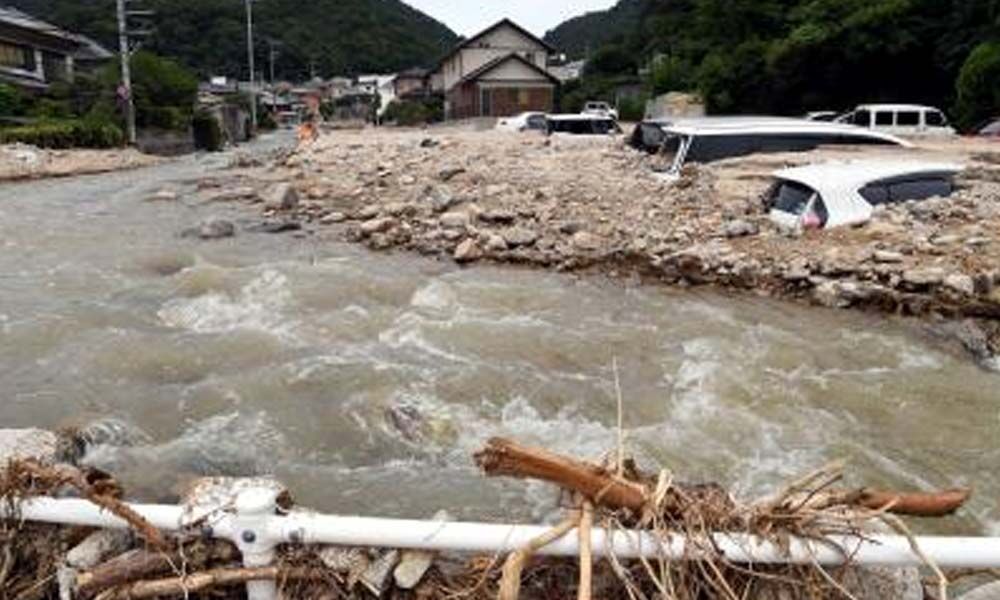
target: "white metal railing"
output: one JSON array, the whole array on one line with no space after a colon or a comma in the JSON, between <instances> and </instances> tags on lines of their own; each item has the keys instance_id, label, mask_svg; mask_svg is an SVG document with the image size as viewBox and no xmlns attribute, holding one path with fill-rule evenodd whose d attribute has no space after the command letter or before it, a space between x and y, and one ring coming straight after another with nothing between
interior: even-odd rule
<instances>
[{"instance_id":1,"label":"white metal railing","mask_svg":"<svg viewBox=\"0 0 1000 600\"><path fill-rule=\"evenodd\" d=\"M519 549L550 529L544 526L427 521L334 516L301 512L277 515L277 491L265 488L242 491L227 510L200 511L174 505L129 505L155 528L170 531L189 530L194 525L201 534L233 542L241 552L245 567L268 567L275 559L275 548L282 543L373 547L473 553L503 553ZM896 567L922 566L924 562L906 537L881 535L865 537L835 536L819 541L792 538L787 550L760 538L744 534L715 534L715 546L732 562L748 564L817 564L831 567L849 561L857 564ZM0 517L47 523L108 528L129 528L127 522L86 500L42 498L25 499L14 508L0 505ZM689 558L686 537L675 535L665 538L649 532L597 529L592 532L593 553L598 556L614 555L621 558L680 559ZM950 537L919 537L914 540L924 555L942 568L1000 568L1000 538ZM539 551L539 555L570 556L579 554L578 536L570 534ZM275 582L248 582L248 597L252 600L272 600L277 597Z\"/></svg>"}]
</instances>

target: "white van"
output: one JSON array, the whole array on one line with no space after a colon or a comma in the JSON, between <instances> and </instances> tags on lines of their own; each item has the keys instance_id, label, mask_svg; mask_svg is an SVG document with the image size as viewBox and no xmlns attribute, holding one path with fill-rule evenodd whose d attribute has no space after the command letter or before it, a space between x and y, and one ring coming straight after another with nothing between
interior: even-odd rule
<instances>
[{"instance_id":1,"label":"white van","mask_svg":"<svg viewBox=\"0 0 1000 600\"><path fill-rule=\"evenodd\" d=\"M951 136L957 133L950 125L947 118L941 110L930 106L898 104L872 104L858 106L854 111L840 117L837 121L897 135L938 135Z\"/></svg>"}]
</instances>

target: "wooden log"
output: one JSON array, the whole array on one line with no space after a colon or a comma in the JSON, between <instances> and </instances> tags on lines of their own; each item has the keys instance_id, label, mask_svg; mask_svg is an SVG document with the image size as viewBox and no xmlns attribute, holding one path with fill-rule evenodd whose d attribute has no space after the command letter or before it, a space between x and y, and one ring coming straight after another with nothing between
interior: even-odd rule
<instances>
[{"instance_id":1,"label":"wooden log","mask_svg":"<svg viewBox=\"0 0 1000 600\"><path fill-rule=\"evenodd\" d=\"M296 568L264 567L253 568L219 569L191 574L187 576L148 581L141 581L105 592L99 596L99 600L140 600L153 598L181 596L186 597L191 594L219 587L229 587L253 581L324 581L330 578L330 574L320 569L310 568Z\"/></svg>"},{"instance_id":2,"label":"wooden log","mask_svg":"<svg viewBox=\"0 0 1000 600\"><path fill-rule=\"evenodd\" d=\"M865 489L860 491L858 503L862 506L874 510L881 510L888 507L888 512L898 515L921 517L942 517L952 515L968 501L972 493L971 489L961 489L951 490L935 493L910 493L890 492Z\"/></svg>"},{"instance_id":3,"label":"wooden log","mask_svg":"<svg viewBox=\"0 0 1000 600\"><path fill-rule=\"evenodd\" d=\"M617 478L601 467L556 454L543 449L522 446L512 441L500 438L493 438L488 441L486 447L474 455L477 465L490 477L501 476L536 479L551 482L565 489L577 492L595 504L613 509L626 509L640 513L647 503L646 489L642 485Z\"/></svg>"},{"instance_id":4,"label":"wooden log","mask_svg":"<svg viewBox=\"0 0 1000 600\"><path fill-rule=\"evenodd\" d=\"M167 553L142 549L133 550L112 559L89 571L78 574L76 581L76 597L85 599L93 597L108 589L138 581L169 574L186 561L199 563L235 561L239 559L239 552L229 544L215 544L206 552L202 548L187 549L183 555L178 551Z\"/></svg>"}]
</instances>

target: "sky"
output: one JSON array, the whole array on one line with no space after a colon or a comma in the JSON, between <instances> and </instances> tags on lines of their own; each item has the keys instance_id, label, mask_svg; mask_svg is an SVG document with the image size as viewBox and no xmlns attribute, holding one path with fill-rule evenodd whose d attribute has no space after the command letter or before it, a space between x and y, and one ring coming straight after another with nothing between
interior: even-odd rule
<instances>
[{"instance_id":1,"label":"sky","mask_svg":"<svg viewBox=\"0 0 1000 600\"><path fill-rule=\"evenodd\" d=\"M607 9L616 4L616 0L403 0L408 4L422 11L447 25L459 35L470 36L506 17L511 19L540 37L547 31L568 19L591 11Z\"/></svg>"}]
</instances>

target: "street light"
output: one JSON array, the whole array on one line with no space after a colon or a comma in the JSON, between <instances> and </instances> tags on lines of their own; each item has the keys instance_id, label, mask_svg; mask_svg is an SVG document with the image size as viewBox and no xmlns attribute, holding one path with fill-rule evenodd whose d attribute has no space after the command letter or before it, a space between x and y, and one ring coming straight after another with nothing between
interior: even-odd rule
<instances>
[{"instance_id":1,"label":"street light","mask_svg":"<svg viewBox=\"0 0 1000 600\"><path fill-rule=\"evenodd\" d=\"M253 131L256 131L258 123L257 116L257 101L255 83L255 65L254 56L253 27L252 4L254 0L245 0L247 27L247 39L248 59L250 75L251 116L251 120Z\"/></svg>"}]
</instances>

